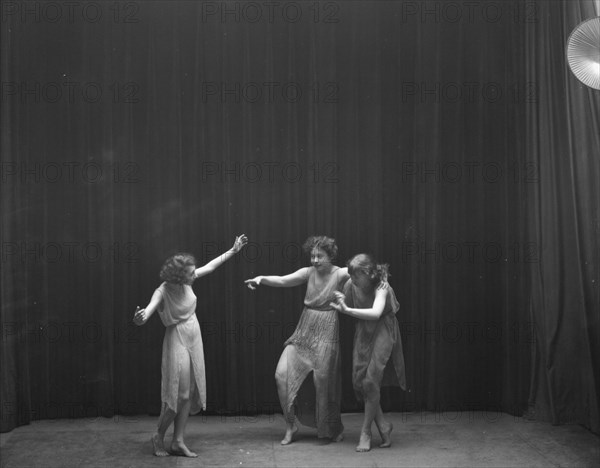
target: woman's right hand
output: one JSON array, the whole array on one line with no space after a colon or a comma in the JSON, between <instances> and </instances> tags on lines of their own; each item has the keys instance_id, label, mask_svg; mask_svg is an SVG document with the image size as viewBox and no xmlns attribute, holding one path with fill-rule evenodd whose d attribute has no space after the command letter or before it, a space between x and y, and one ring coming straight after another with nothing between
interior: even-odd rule
<instances>
[{"instance_id":1,"label":"woman's right hand","mask_svg":"<svg viewBox=\"0 0 600 468\"><path fill-rule=\"evenodd\" d=\"M347 310L347 306L345 303L345 295L339 291L335 291L334 294L336 302L332 302L331 301L330 306L340 312L344 312Z\"/></svg>"},{"instance_id":2,"label":"woman's right hand","mask_svg":"<svg viewBox=\"0 0 600 468\"><path fill-rule=\"evenodd\" d=\"M258 276L252 279L245 280L245 284L247 284L248 288L252 290L255 290L257 286L259 286L262 280L262 276Z\"/></svg>"},{"instance_id":3,"label":"woman's right hand","mask_svg":"<svg viewBox=\"0 0 600 468\"><path fill-rule=\"evenodd\" d=\"M141 310L139 306L137 306L134 315L133 321L136 325L140 326L144 324L147 320L147 317L145 313L145 308Z\"/></svg>"}]
</instances>

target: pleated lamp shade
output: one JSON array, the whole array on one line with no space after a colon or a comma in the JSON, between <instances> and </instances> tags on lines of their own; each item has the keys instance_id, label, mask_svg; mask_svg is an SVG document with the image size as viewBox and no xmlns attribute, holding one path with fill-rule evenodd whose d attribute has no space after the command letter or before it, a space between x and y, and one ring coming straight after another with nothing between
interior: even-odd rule
<instances>
[{"instance_id":1,"label":"pleated lamp shade","mask_svg":"<svg viewBox=\"0 0 600 468\"><path fill-rule=\"evenodd\" d=\"M599 17L591 18L580 23L572 32L567 42L566 54L569 66L574 75L584 84L595 89L600 90L600 15Z\"/></svg>"}]
</instances>

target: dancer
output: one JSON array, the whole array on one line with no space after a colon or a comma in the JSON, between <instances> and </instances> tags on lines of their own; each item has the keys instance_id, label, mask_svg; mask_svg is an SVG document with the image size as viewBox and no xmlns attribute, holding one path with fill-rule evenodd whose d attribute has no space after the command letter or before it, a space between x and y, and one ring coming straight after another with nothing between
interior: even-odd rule
<instances>
[{"instance_id":1,"label":"dancer","mask_svg":"<svg viewBox=\"0 0 600 468\"><path fill-rule=\"evenodd\" d=\"M161 393L162 406L157 431L151 438L154 456L164 457L170 454L189 457L198 457L184 443L184 433L189 414L193 414L206 409L206 392L203 344L199 324L195 313L196 297L191 286L194 280L211 273L243 248L247 241L246 235L236 237L233 247L201 268L196 268L196 260L191 254L179 253L168 258L161 268L160 277L164 282L155 291L147 307L143 309L137 307L134 316L134 323L139 326L145 324L156 310L166 328L163 344L161 372L162 372ZM174 420L173 438L169 452L164 448L164 439L167 429Z\"/></svg>"},{"instance_id":2,"label":"dancer","mask_svg":"<svg viewBox=\"0 0 600 468\"><path fill-rule=\"evenodd\" d=\"M299 390L306 377L312 370L316 396L315 424L319 438L328 438L334 441L341 441L343 429L340 413L341 383L338 313L329 305L335 299L334 292L339 290L349 278L347 268L340 268L332 264L336 257L338 249L334 239L324 236L314 236L307 239L303 247L305 252L310 254L312 267L302 268L291 274L284 276L260 276L244 281L251 290L260 285L276 287L292 287L307 283L307 287L303 311L295 331L285 343L285 348L279 360L275 375L280 402L286 423L286 431L281 444L286 445L292 442L294 435L298 430L294 405ZM310 425L303 417L308 415L299 415L299 419L305 424Z\"/></svg>"},{"instance_id":3,"label":"dancer","mask_svg":"<svg viewBox=\"0 0 600 468\"><path fill-rule=\"evenodd\" d=\"M393 425L385 420L380 404L380 390L386 366L391 364L401 388L406 391L405 366L400 333L395 314L400 308L392 287L387 284L387 265L377 264L373 257L367 254L358 254L347 263L351 279L344 285L343 293L336 292L336 302L330 305L339 311L359 319L356 324L353 353L353 386L357 397L365 402L365 413L359 443L355 451L364 452L371 450L371 425L375 421L382 440L380 447L390 447Z\"/></svg>"}]
</instances>

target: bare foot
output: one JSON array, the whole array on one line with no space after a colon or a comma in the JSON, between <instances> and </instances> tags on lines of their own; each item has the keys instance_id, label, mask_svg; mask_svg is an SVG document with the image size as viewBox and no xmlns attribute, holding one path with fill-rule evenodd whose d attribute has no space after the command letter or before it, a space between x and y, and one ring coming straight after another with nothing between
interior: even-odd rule
<instances>
[{"instance_id":1,"label":"bare foot","mask_svg":"<svg viewBox=\"0 0 600 468\"><path fill-rule=\"evenodd\" d=\"M290 427L288 426L284 437L281 441L281 445L286 445L290 444L293 440L294 435L298 432L298 428L296 424L294 424Z\"/></svg>"},{"instance_id":2,"label":"bare foot","mask_svg":"<svg viewBox=\"0 0 600 468\"><path fill-rule=\"evenodd\" d=\"M179 442L173 441L171 445L171 455L190 457L191 458L195 458L199 456L194 452L190 451L187 447L183 442Z\"/></svg>"},{"instance_id":3,"label":"bare foot","mask_svg":"<svg viewBox=\"0 0 600 468\"><path fill-rule=\"evenodd\" d=\"M390 422L386 430L386 428L382 428L382 430L380 430L380 434L382 439L382 443L380 445L381 448L389 448L391 445L391 433L393 429L393 426Z\"/></svg>"},{"instance_id":4,"label":"bare foot","mask_svg":"<svg viewBox=\"0 0 600 468\"><path fill-rule=\"evenodd\" d=\"M371 447L371 433L361 432L359 443L355 450L358 452L366 452L370 451Z\"/></svg>"},{"instance_id":5,"label":"bare foot","mask_svg":"<svg viewBox=\"0 0 600 468\"><path fill-rule=\"evenodd\" d=\"M152 436L151 440L153 447L153 454L158 457L162 457L169 456L169 453L165 450L164 446L163 439L161 439L158 433L157 433Z\"/></svg>"},{"instance_id":6,"label":"bare foot","mask_svg":"<svg viewBox=\"0 0 600 468\"><path fill-rule=\"evenodd\" d=\"M335 442L342 442L344 439L343 433L339 433L337 436L332 438L332 441Z\"/></svg>"}]
</instances>

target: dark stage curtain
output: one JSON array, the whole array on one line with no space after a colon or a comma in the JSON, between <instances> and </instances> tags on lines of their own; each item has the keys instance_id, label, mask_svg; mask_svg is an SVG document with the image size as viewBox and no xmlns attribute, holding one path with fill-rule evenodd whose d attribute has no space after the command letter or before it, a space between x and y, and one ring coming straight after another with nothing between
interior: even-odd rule
<instances>
[{"instance_id":1,"label":"dark stage curtain","mask_svg":"<svg viewBox=\"0 0 600 468\"><path fill-rule=\"evenodd\" d=\"M600 192L597 185L600 175L600 138L599 127L600 91L589 88L579 82L569 70L564 57L565 44L572 30L584 20L598 15L592 2L553 1L538 3L540 20L531 26L527 37L528 49L527 68L528 80L537 84L537 105L528 108L527 155L532 164L539 168L540 183L531 198L530 233L542 250L541 261L532 268L531 314L535 329L530 397L530 416L555 423L577 422L600 433L599 407L600 395L600 302L599 298L600 262Z\"/></svg>"},{"instance_id":2,"label":"dark stage curtain","mask_svg":"<svg viewBox=\"0 0 600 468\"><path fill-rule=\"evenodd\" d=\"M576 374L585 340L594 341L593 302L597 287L583 281L598 271L597 240L587 228L596 208L589 127L584 151L557 121L574 123L575 109L596 95L571 83L571 97L586 95L588 100L541 99L537 71L565 83L569 78L558 55L546 58L555 69L534 68L527 53L544 54L547 47L538 28L549 27L541 11L563 16L561 2L484 2L426 2L294 2L268 7L258 2L95 2L59 13L51 9L5 11L2 27L2 432L37 418L93 417L157 413L160 406L160 362L163 328L157 316L141 329L130 322L136 305L145 306L157 285L159 267L167 255L179 250L194 252L202 265L229 247L237 233L246 233L251 241L243 253L194 285L206 356L209 413L246 415L280 410L273 375L285 339L292 333L302 308L303 288L247 290L242 281L258 274L285 274L308 264L299 247L310 234L327 234L338 239L340 265L356 252L369 251L392 266L390 282L400 301L399 321L406 355L408 392L386 387L381 396L384 411L433 411L450 421L471 410L486 410L491 421L506 413L519 416L527 409L532 371L539 375L546 361L531 362L532 346L545 360L548 347L562 354L554 373L566 396L582 387L564 377ZM344 411L360 411L351 386L352 319L341 317ZM546 261L547 251L568 255L573 283L549 283L541 275L556 271ZM526 144L535 132L565 137L563 150ZM561 218L557 202L572 220L563 236L547 238L548 226ZM540 308L555 307L560 339L539 332L548 318ZM569 161L573 162L560 185L541 176L551 158L553 175ZM556 292L576 308L549 303ZM557 112L541 107L557 100L561 103ZM575 238L577 250L560 250Z\"/></svg>"}]
</instances>

